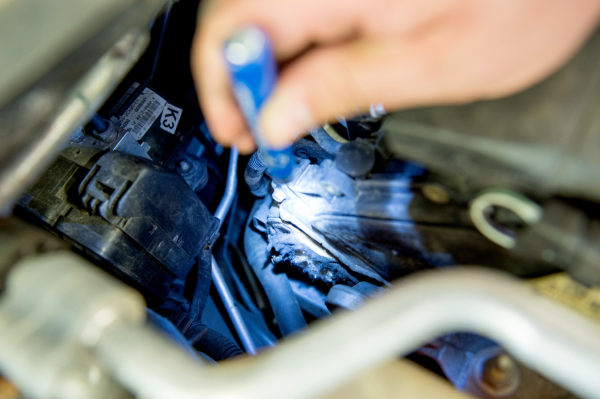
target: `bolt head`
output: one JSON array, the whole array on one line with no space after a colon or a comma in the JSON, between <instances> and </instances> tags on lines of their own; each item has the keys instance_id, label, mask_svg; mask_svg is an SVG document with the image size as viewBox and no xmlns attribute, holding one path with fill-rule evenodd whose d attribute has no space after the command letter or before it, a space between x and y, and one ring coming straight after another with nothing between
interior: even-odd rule
<instances>
[{"instance_id":1,"label":"bolt head","mask_svg":"<svg viewBox=\"0 0 600 399\"><path fill-rule=\"evenodd\" d=\"M437 204L447 204L450 200L450 196L447 190L442 186L438 184L434 183L428 183L423 186L422 191L423 195L430 201Z\"/></svg>"},{"instance_id":2,"label":"bolt head","mask_svg":"<svg viewBox=\"0 0 600 399\"><path fill-rule=\"evenodd\" d=\"M506 354L500 354L500 355L490 358L483 363L483 369L478 380L480 387L490 396L496 398L500 398L508 396L515 392L518 388L520 383L520 370L518 365L511 357Z\"/></svg>"},{"instance_id":3,"label":"bolt head","mask_svg":"<svg viewBox=\"0 0 600 399\"><path fill-rule=\"evenodd\" d=\"M191 163L185 160L181 160L183 161L180 161L177 168L180 173L185 173L189 172L192 168L192 167Z\"/></svg>"}]
</instances>

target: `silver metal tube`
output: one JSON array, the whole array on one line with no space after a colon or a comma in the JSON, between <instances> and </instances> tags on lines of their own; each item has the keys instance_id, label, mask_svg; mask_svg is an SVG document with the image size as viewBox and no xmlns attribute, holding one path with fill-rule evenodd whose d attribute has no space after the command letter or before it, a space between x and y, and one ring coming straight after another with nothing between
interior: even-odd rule
<instances>
[{"instance_id":1,"label":"silver metal tube","mask_svg":"<svg viewBox=\"0 0 600 399\"><path fill-rule=\"evenodd\" d=\"M229 316L231 321L246 352L252 355L256 354L256 347L249 332L248 328L224 279L220 269L213 255L211 258L211 269L212 281ZM239 155L238 151L236 147L231 147L230 154L228 172L225 190L224 194L214 215L222 223L228 212L234 199L237 188L237 167Z\"/></svg>"},{"instance_id":2,"label":"silver metal tube","mask_svg":"<svg viewBox=\"0 0 600 399\"><path fill-rule=\"evenodd\" d=\"M246 325L233 297L226 284L219 267L213 255L211 256L212 268L211 274L213 283L223 303L241 342L246 352L251 355L256 355L256 348Z\"/></svg>"},{"instance_id":3,"label":"silver metal tube","mask_svg":"<svg viewBox=\"0 0 600 399\"><path fill-rule=\"evenodd\" d=\"M421 273L401 281L393 290L352 313L339 314L313 327L308 333L294 336L276 348L266 351L255 357L228 363L216 368L206 368L184 361L176 348L169 346L156 335L132 325L121 325L105 332L95 349L120 382L138 396L150 399L235 397L239 399L303 399L322 394L376 364L411 351L428 341L448 332L467 331L482 334L496 340L519 360L583 398L600 398L600 327L573 311L537 294L523 282L498 272L478 269L454 268Z\"/></svg>"},{"instance_id":4,"label":"silver metal tube","mask_svg":"<svg viewBox=\"0 0 600 399\"><path fill-rule=\"evenodd\" d=\"M231 206L237 189L237 169L239 154L237 149L235 146L231 148L229 162L227 180L224 194L214 215L214 216L220 220L221 225Z\"/></svg>"}]
</instances>

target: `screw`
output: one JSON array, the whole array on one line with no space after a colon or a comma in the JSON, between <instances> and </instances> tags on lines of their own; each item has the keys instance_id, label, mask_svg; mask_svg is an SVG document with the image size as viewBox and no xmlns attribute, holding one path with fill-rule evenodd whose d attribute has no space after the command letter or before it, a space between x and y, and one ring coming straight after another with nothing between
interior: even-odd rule
<instances>
[{"instance_id":1,"label":"screw","mask_svg":"<svg viewBox=\"0 0 600 399\"><path fill-rule=\"evenodd\" d=\"M422 192L425 197L430 201L437 204L447 204L450 200L450 196L446 189L442 186L438 184L434 183L426 183L422 188Z\"/></svg>"},{"instance_id":2,"label":"screw","mask_svg":"<svg viewBox=\"0 0 600 399\"><path fill-rule=\"evenodd\" d=\"M192 165L188 162L185 160L181 160L183 161L180 161L177 168L180 173L186 173L190 171L192 167Z\"/></svg>"},{"instance_id":3,"label":"screw","mask_svg":"<svg viewBox=\"0 0 600 399\"><path fill-rule=\"evenodd\" d=\"M501 354L486 361L483 365L483 370L480 379L480 384L486 393L493 397L499 398L508 396L515 392L519 386L520 380L520 371L518 366L514 360L509 356L505 354Z\"/></svg>"}]
</instances>

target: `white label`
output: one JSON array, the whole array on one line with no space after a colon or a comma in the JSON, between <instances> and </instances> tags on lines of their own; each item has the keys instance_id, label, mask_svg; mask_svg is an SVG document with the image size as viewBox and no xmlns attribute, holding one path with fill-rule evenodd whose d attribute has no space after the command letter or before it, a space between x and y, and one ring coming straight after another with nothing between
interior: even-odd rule
<instances>
[{"instance_id":1,"label":"white label","mask_svg":"<svg viewBox=\"0 0 600 399\"><path fill-rule=\"evenodd\" d=\"M119 120L120 127L130 132L136 140L141 140L144 135L161 113L166 103L164 99L148 88L145 88Z\"/></svg>"},{"instance_id":2,"label":"white label","mask_svg":"<svg viewBox=\"0 0 600 399\"><path fill-rule=\"evenodd\" d=\"M182 114L182 109L175 106L167 103L164 107L162 112L160 124L160 128L172 134L176 133L175 132Z\"/></svg>"},{"instance_id":3,"label":"white label","mask_svg":"<svg viewBox=\"0 0 600 399\"><path fill-rule=\"evenodd\" d=\"M114 106L110 112L111 115L117 113L124 104L135 91L139 86L139 82L134 82L126 92L121 98L118 103Z\"/></svg>"}]
</instances>

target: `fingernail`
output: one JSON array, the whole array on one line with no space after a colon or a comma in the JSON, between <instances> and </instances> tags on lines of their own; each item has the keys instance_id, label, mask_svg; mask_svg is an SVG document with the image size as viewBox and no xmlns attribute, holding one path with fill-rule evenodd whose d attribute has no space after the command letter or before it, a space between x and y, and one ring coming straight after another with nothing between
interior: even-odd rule
<instances>
[{"instance_id":1,"label":"fingernail","mask_svg":"<svg viewBox=\"0 0 600 399\"><path fill-rule=\"evenodd\" d=\"M284 148L292 144L299 135L315 124L313 116L308 106L291 98L284 93L276 91L263 109L260 116L260 127L266 141L275 148Z\"/></svg>"}]
</instances>

